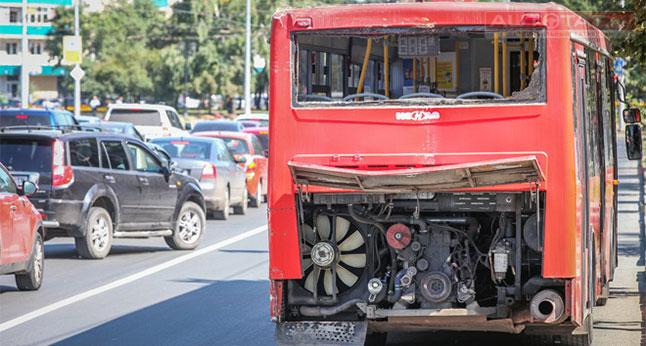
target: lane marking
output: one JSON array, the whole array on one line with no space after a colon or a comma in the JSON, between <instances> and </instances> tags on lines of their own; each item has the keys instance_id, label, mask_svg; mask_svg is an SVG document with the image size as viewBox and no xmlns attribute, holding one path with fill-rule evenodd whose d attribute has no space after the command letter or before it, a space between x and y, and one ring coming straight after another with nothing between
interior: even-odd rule
<instances>
[{"instance_id":1,"label":"lane marking","mask_svg":"<svg viewBox=\"0 0 646 346\"><path fill-rule=\"evenodd\" d=\"M135 281L154 274L174 266L195 258L212 252L240 241L264 232L269 228L265 225L250 230L235 236L182 256L173 259L151 267L142 271L93 289L67 298L0 324L0 333L24 323L67 306Z\"/></svg>"}]
</instances>

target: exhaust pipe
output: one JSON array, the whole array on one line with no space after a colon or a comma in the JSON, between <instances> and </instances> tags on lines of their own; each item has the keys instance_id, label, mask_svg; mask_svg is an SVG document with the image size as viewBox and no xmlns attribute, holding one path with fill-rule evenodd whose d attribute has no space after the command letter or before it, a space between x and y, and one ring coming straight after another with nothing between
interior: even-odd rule
<instances>
[{"instance_id":1,"label":"exhaust pipe","mask_svg":"<svg viewBox=\"0 0 646 346\"><path fill-rule=\"evenodd\" d=\"M563 322L567 317L565 313L564 301L560 293L551 289L545 289L538 292L532 299L530 303L530 309L531 315L534 321L550 324L557 324Z\"/></svg>"}]
</instances>

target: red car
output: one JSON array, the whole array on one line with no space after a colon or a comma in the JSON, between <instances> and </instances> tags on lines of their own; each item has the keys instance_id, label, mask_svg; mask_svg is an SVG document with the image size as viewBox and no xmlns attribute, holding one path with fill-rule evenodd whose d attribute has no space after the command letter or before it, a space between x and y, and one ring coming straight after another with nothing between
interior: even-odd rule
<instances>
[{"instance_id":1,"label":"red car","mask_svg":"<svg viewBox=\"0 0 646 346\"><path fill-rule=\"evenodd\" d=\"M42 283L44 263L44 230L41 216L34 206L30 203L27 196L36 192L37 188L35 184L29 181L24 181L19 187L4 166L0 163L0 274L14 274L18 290L38 290Z\"/></svg>"},{"instance_id":2,"label":"red car","mask_svg":"<svg viewBox=\"0 0 646 346\"><path fill-rule=\"evenodd\" d=\"M258 207L261 203L266 201L267 189L267 160L264 148L259 139L254 135L248 133L236 132L199 132L192 135L197 136L219 138L224 140L230 152L237 161L241 156L246 158L245 162L240 164L245 166L247 188L249 195L249 205L252 207Z\"/></svg>"}]
</instances>

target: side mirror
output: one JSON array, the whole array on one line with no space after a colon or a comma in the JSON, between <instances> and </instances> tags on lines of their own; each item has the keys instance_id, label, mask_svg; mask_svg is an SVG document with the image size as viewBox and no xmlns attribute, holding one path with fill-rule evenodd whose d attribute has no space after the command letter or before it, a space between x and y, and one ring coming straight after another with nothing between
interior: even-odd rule
<instances>
[{"instance_id":1,"label":"side mirror","mask_svg":"<svg viewBox=\"0 0 646 346\"><path fill-rule=\"evenodd\" d=\"M238 155L234 156L234 161L239 164L246 163L247 161L247 157L242 155Z\"/></svg>"},{"instance_id":2,"label":"side mirror","mask_svg":"<svg viewBox=\"0 0 646 346\"><path fill-rule=\"evenodd\" d=\"M192 124L187 122L185 125L185 130L189 131L192 130Z\"/></svg>"},{"instance_id":3,"label":"side mirror","mask_svg":"<svg viewBox=\"0 0 646 346\"><path fill-rule=\"evenodd\" d=\"M630 124L625 127L625 136L627 156L629 160L641 160L643 152L642 141L642 133L640 125L636 124Z\"/></svg>"},{"instance_id":4,"label":"side mirror","mask_svg":"<svg viewBox=\"0 0 646 346\"><path fill-rule=\"evenodd\" d=\"M265 157L269 157L269 151L270 150L266 149L264 151L263 149L263 154Z\"/></svg>"},{"instance_id":5,"label":"side mirror","mask_svg":"<svg viewBox=\"0 0 646 346\"><path fill-rule=\"evenodd\" d=\"M167 181L169 180L173 172L172 171L169 167L165 166L163 167L162 168L161 173L162 173Z\"/></svg>"},{"instance_id":6,"label":"side mirror","mask_svg":"<svg viewBox=\"0 0 646 346\"><path fill-rule=\"evenodd\" d=\"M23 196L28 196L32 195L36 192L38 188L37 187L33 182L29 181L24 181L19 191L19 194Z\"/></svg>"},{"instance_id":7,"label":"side mirror","mask_svg":"<svg viewBox=\"0 0 646 346\"><path fill-rule=\"evenodd\" d=\"M641 121L641 117L640 110L637 108L627 108L623 110L623 118L625 123L628 124L640 123Z\"/></svg>"}]
</instances>

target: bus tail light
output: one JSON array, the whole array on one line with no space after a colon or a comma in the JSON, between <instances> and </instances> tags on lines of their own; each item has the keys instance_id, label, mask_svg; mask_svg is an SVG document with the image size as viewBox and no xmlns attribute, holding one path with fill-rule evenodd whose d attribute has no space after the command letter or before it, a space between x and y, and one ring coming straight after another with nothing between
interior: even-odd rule
<instances>
[{"instance_id":1,"label":"bus tail light","mask_svg":"<svg viewBox=\"0 0 646 346\"><path fill-rule=\"evenodd\" d=\"M521 18L521 22L524 24L536 24L540 23L541 19L541 18L540 14L536 13L525 13Z\"/></svg>"},{"instance_id":2,"label":"bus tail light","mask_svg":"<svg viewBox=\"0 0 646 346\"><path fill-rule=\"evenodd\" d=\"M52 187L67 187L72 183L74 178L72 166L65 165L65 154L64 143L59 140L55 140L52 147L53 152L52 157L52 181L51 183Z\"/></svg>"}]
</instances>

